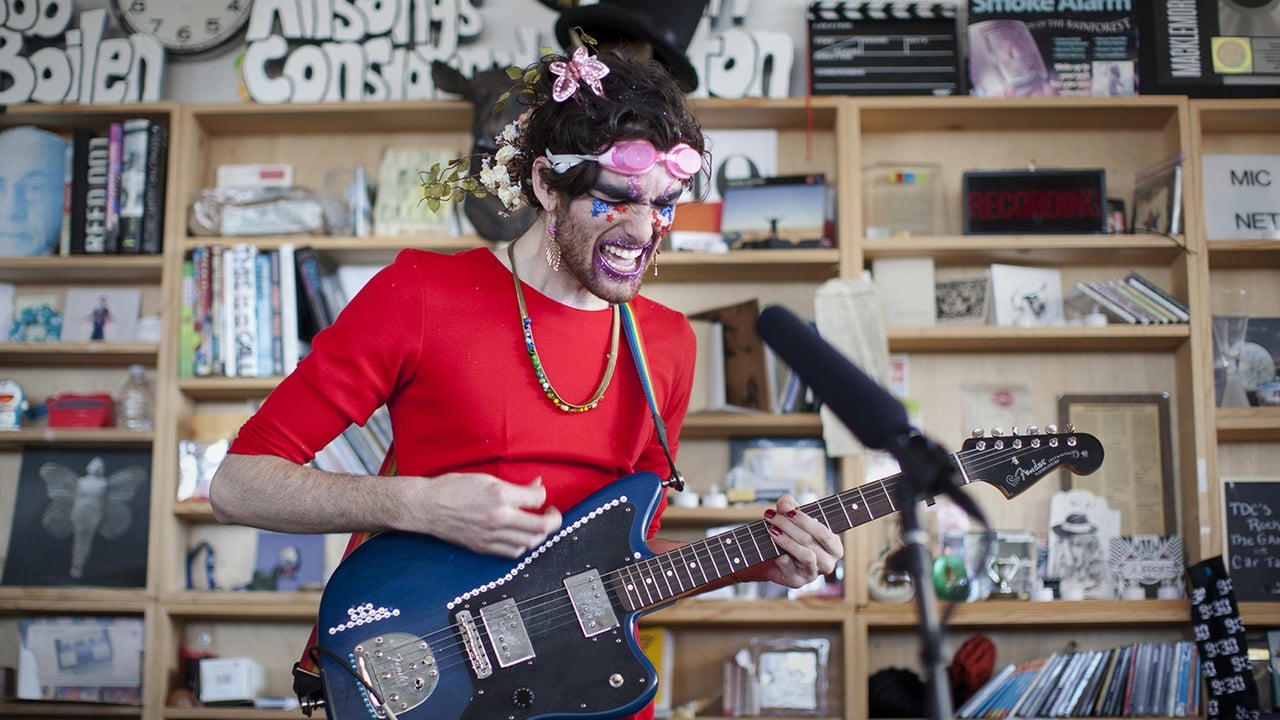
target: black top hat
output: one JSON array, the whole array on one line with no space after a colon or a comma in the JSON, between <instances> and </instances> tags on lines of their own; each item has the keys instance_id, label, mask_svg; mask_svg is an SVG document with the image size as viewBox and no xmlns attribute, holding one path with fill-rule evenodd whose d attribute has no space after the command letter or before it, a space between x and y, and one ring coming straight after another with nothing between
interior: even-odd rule
<instances>
[{"instance_id":1,"label":"black top hat","mask_svg":"<svg viewBox=\"0 0 1280 720\"><path fill-rule=\"evenodd\" d=\"M1085 534L1096 530L1096 527L1091 523L1086 515L1081 513L1070 513L1063 522L1055 526L1053 530L1060 535L1076 535Z\"/></svg>"},{"instance_id":2,"label":"black top hat","mask_svg":"<svg viewBox=\"0 0 1280 720\"><path fill-rule=\"evenodd\" d=\"M597 4L567 9L560 14L555 26L556 37L563 48L571 49L572 42L570 33L576 27L603 44L626 39L645 40L652 46L655 58L667 67L680 85L687 93L698 87L697 73L685 53L710 0L600 0Z\"/></svg>"}]
</instances>

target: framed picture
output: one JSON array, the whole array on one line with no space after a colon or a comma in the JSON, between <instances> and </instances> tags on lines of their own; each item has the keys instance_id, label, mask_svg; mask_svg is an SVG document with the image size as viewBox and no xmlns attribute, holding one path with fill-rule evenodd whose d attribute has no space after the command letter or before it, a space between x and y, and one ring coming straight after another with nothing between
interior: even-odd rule
<instances>
[{"instance_id":1,"label":"framed picture","mask_svg":"<svg viewBox=\"0 0 1280 720\"><path fill-rule=\"evenodd\" d=\"M67 292L62 337L66 341L87 341L132 342L136 339L140 307L141 291L135 288L70 288Z\"/></svg>"},{"instance_id":2,"label":"framed picture","mask_svg":"<svg viewBox=\"0 0 1280 720\"><path fill-rule=\"evenodd\" d=\"M989 599L1028 599L1038 570L1036 564L1036 539L1033 533L1025 531L994 530L988 532L967 532L963 539L965 563L970 579L968 601Z\"/></svg>"},{"instance_id":3,"label":"framed picture","mask_svg":"<svg viewBox=\"0 0 1280 720\"><path fill-rule=\"evenodd\" d=\"M1065 322L1065 309L1061 273L1058 269L999 264L992 264L990 270L995 325L1029 327L1060 325Z\"/></svg>"},{"instance_id":4,"label":"framed picture","mask_svg":"<svg viewBox=\"0 0 1280 720\"><path fill-rule=\"evenodd\" d=\"M990 277L985 273L937 280L935 284L935 297L936 319L938 324L973 325L980 325L988 323L992 315L992 298Z\"/></svg>"},{"instance_id":5,"label":"framed picture","mask_svg":"<svg viewBox=\"0 0 1280 720\"><path fill-rule=\"evenodd\" d=\"M146 581L151 455L146 451L41 449L29 448L23 450L3 584L26 586L74 586L145 587ZM85 502L82 498L95 490L101 502Z\"/></svg>"},{"instance_id":6,"label":"framed picture","mask_svg":"<svg viewBox=\"0 0 1280 720\"><path fill-rule=\"evenodd\" d=\"M1139 394L1060 394L1058 398L1060 423L1097 436L1105 449L1107 459L1098 470L1087 476L1079 476L1063 471L1062 489L1086 489L1105 499L1109 507L1119 511L1121 516L1121 535L1167 535L1176 532L1176 493L1173 473L1169 397L1167 393Z\"/></svg>"},{"instance_id":7,"label":"framed picture","mask_svg":"<svg viewBox=\"0 0 1280 720\"><path fill-rule=\"evenodd\" d=\"M1174 234L1181 232L1181 215L1183 172L1180 158L1175 158L1143 171L1135 179L1131 227L1134 233L1151 233Z\"/></svg>"}]
</instances>

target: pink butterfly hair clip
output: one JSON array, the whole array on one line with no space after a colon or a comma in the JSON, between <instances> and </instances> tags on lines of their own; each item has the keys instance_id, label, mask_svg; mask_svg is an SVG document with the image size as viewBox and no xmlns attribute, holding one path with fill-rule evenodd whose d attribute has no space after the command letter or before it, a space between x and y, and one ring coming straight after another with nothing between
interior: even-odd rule
<instances>
[{"instance_id":1,"label":"pink butterfly hair clip","mask_svg":"<svg viewBox=\"0 0 1280 720\"><path fill-rule=\"evenodd\" d=\"M573 53L569 61L557 61L550 63L549 68L553 74L557 76L552 89L552 98L557 102L563 102L572 96L583 83L599 97L605 96L600 80L609 74L610 69L596 57L589 55L585 47L578 47Z\"/></svg>"}]
</instances>

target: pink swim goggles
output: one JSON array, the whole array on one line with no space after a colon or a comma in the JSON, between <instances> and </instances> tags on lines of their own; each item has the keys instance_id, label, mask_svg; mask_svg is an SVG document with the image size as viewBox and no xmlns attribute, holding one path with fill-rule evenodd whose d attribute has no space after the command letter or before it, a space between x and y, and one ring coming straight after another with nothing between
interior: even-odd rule
<instances>
[{"instance_id":1,"label":"pink swim goggles","mask_svg":"<svg viewBox=\"0 0 1280 720\"><path fill-rule=\"evenodd\" d=\"M624 175L634 176L643 174L660 161L672 177L685 181L701 170L703 161L702 153L683 142L675 145L665 152L660 152L647 140L637 139L617 142L600 155L568 154L554 154L548 148L546 155L556 172L562 173L586 160L595 161L605 168Z\"/></svg>"}]
</instances>

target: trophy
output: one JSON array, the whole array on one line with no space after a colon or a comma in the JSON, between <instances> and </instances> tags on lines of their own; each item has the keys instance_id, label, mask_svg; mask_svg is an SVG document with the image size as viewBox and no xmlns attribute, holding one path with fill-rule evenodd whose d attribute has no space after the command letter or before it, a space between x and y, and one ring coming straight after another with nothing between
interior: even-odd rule
<instances>
[{"instance_id":1,"label":"trophy","mask_svg":"<svg viewBox=\"0 0 1280 720\"><path fill-rule=\"evenodd\" d=\"M996 585L995 589L989 594L989 599L1018 599L1021 595L1012 587L1012 582L1017 576L1021 569L1021 560L1018 555L1011 554L993 558L988 565L987 571L989 576Z\"/></svg>"}]
</instances>

